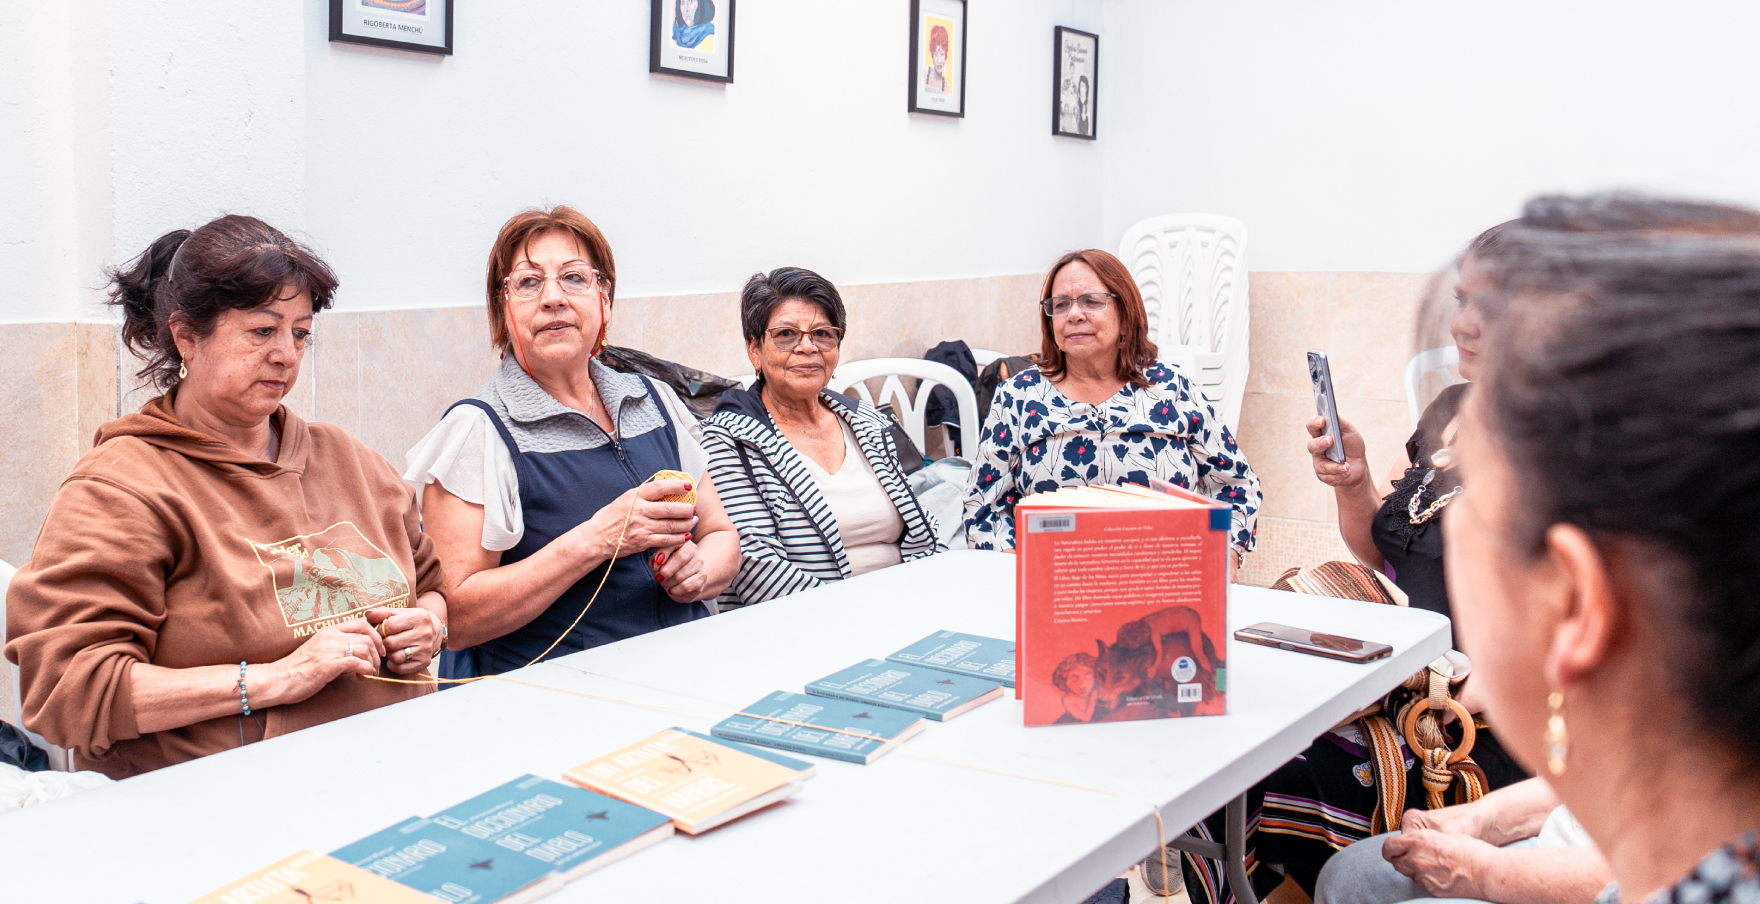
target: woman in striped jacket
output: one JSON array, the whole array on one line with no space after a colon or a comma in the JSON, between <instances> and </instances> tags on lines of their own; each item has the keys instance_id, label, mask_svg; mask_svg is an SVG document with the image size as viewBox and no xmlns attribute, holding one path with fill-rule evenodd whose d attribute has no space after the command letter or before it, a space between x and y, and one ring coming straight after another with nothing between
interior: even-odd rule
<instances>
[{"instance_id":1,"label":"woman in striped jacket","mask_svg":"<svg viewBox=\"0 0 1760 904\"><path fill-rule=\"evenodd\" d=\"M837 288L815 273L796 267L755 274L742 292L742 331L758 381L748 389L724 392L713 416L703 427L711 478L740 534L742 561L739 573L718 602L723 609L768 600L945 550L936 526L910 490L886 416L868 404L825 389L838 362L846 317Z\"/></svg>"}]
</instances>

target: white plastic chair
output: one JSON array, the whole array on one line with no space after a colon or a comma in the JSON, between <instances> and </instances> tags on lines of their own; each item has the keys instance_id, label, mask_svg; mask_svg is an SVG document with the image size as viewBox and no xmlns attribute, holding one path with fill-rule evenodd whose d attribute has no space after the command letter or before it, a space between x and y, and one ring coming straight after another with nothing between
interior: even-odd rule
<instances>
[{"instance_id":1,"label":"white plastic chair","mask_svg":"<svg viewBox=\"0 0 1760 904\"><path fill-rule=\"evenodd\" d=\"M959 410L961 446L970 458L978 447L979 426L975 390L959 372L948 366L922 359L902 358L876 358L843 363L835 371L829 385L831 391L851 393L877 407L891 402L907 434L920 449L925 448L926 408L932 387L943 384L955 394ZM867 380L885 377L877 396L870 393ZM901 377L915 378L917 382L914 393L907 391Z\"/></svg>"},{"instance_id":2,"label":"white plastic chair","mask_svg":"<svg viewBox=\"0 0 1760 904\"><path fill-rule=\"evenodd\" d=\"M1411 422L1415 428L1421 417L1427 401L1435 397L1434 391L1427 398L1424 394L1426 376L1439 373L1443 383L1437 390L1463 381L1458 374L1459 351L1456 345L1423 350L1410 359L1406 368L1405 379Z\"/></svg>"},{"instance_id":3,"label":"white plastic chair","mask_svg":"<svg viewBox=\"0 0 1760 904\"><path fill-rule=\"evenodd\" d=\"M742 388L748 389L757 381L757 374L744 374L727 378L739 383Z\"/></svg>"},{"instance_id":4,"label":"white plastic chair","mask_svg":"<svg viewBox=\"0 0 1760 904\"><path fill-rule=\"evenodd\" d=\"M23 726L22 692L19 667L9 664L13 709L20 721L18 726L34 744L48 752L51 768L60 771L71 771L71 765L66 751L49 743L43 738ZM0 559L0 647L4 647L6 623L6 597L10 582L18 569Z\"/></svg>"},{"instance_id":5,"label":"white plastic chair","mask_svg":"<svg viewBox=\"0 0 1760 904\"><path fill-rule=\"evenodd\" d=\"M1230 430L1236 432L1248 373L1249 300L1246 261L1247 230L1243 222L1232 217L1193 213L1150 217L1127 229L1121 242L1119 256L1133 276L1145 299L1151 334L1164 361L1183 366Z\"/></svg>"},{"instance_id":6,"label":"white plastic chair","mask_svg":"<svg viewBox=\"0 0 1760 904\"><path fill-rule=\"evenodd\" d=\"M977 367L980 372L991 363L1002 358L1007 357L1004 353L988 349L976 348L970 349Z\"/></svg>"}]
</instances>

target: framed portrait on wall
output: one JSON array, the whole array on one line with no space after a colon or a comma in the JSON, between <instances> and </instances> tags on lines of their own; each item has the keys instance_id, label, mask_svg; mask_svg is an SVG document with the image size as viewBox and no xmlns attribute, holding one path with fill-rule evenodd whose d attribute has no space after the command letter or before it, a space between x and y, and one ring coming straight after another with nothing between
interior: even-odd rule
<instances>
[{"instance_id":1,"label":"framed portrait on wall","mask_svg":"<svg viewBox=\"0 0 1760 904\"><path fill-rule=\"evenodd\" d=\"M909 111L957 117L964 117L966 63L966 0L911 0Z\"/></svg>"},{"instance_id":2,"label":"framed portrait on wall","mask_svg":"<svg viewBox=\"0 0 1760 904\"><path fill-rule=\"evenodd\" d=\"M735 0L651 0L650 72L727 83L733 82L734 30Z\"/></svg>"},{"instance_id":3,"label":"framed portrait on wall","mask_svg":"<svg viewBox=\"0 0 1760 904\"><path fill-rule=\"evenodd\" d=\"M329 41L352 43L445 55L453 54L453 19L452 0L330 0Z\"/></svg>"},{"instance_id":4,"label":"framed portrait on wall","mask_svg":"<svg viewBox=\"0 0 1760 904\"><path fill-rule=\"evenodd\" d=\"M1054 29L1055 54L1053 96L1053 134L1092 140L1096 138L1097 62L1097 35L1059 26Z\"/></svg>"}]
</instances>

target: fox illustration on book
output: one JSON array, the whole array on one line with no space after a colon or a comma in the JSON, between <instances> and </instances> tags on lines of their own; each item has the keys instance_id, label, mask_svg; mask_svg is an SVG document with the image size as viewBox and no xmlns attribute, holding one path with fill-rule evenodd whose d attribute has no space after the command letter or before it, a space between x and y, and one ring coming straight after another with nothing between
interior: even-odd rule
<instances>
[{"instance_id":1,"label":"fox illustration on book","mask_svg":"<svg viewBox=\"0 0 1760 904\"><path fill-rule=\"evenodd\" d=\"M1215 672L1225 666L1208 637L1203 634L1200 614L1187 606L1168 607L1120 626L1111 645L1096 637L1096 654L1080 651L1067 656L1053 673L1052 682L1060 690L1065 714L1058 722L1083 722L1124 720L1196 714L1204 699L1179 701L1179 685L1216 687ZM1191 675L1175 675L1181 660L1190 660ZM1153 713L1141 712L1145 706L1155 709Z\"/></svg>"}]
</instances>

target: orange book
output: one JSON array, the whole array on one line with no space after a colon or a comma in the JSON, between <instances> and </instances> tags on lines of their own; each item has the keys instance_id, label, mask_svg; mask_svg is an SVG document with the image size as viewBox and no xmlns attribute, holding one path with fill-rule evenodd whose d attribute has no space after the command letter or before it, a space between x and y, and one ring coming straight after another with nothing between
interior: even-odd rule
<instances>
[{"instance_id":1,"label":"orange book","mask_svg":"<svg viewBox=\"0 0 1760 904\"><path fill-rule=\"evenodd\" d=\"M435 898L334 858L309 851L303 851L256 871L194 900L190 904L312 904L316 902L347 902L351 904L434 904Z\"/></svg>"},{"instance_id":2,"label":"orange book","mask_svg":"<svg viewBox=\"0 0 1760 904\"><path fill-rule=\"evenodd\" d=\"M696 735L670 729L628 747L571 768L563 776L578 785L648 809L671 818L678 829L694 835L791 796L800 787L801 775L795 770Z\"/></svg>"},{"instance_id":3,"label":"orange book","mask_svg":"<svg viewBox=\"0 0 1760 904\"><path fill-rule=\"evenodd\" d=\"M1017 689L1027 726L1224 714L1226 710L1226 625L1228 548L1231 508L1182 490L1164 492L1133 486L1065 488L1028 497L1016 506L1017 602Z\"/></svg>"}]
</instances>

